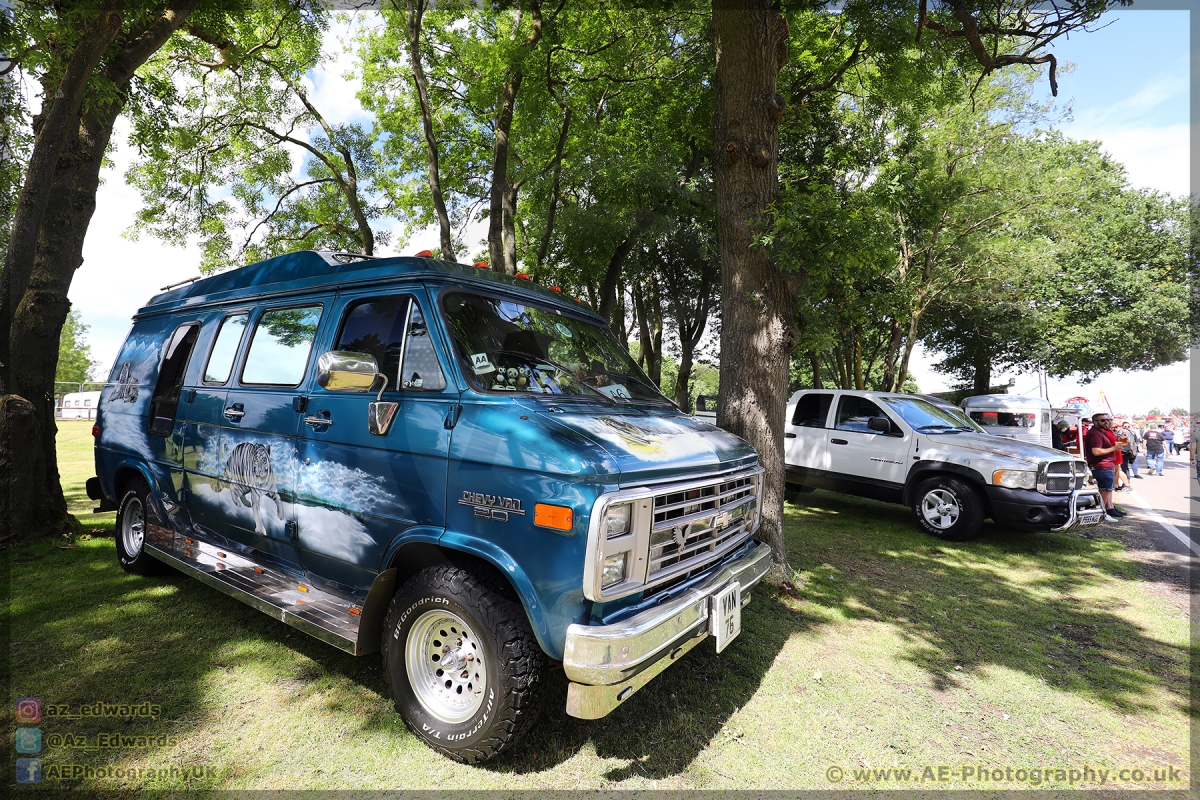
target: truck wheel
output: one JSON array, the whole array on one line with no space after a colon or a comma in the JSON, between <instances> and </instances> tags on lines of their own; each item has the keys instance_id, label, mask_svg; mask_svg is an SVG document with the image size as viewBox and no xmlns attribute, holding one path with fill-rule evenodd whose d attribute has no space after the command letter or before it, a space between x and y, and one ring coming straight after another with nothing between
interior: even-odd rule
<instances>
[{"instance_id":1,"label":"truck wheel","mask_svg":"<svg viewBox=\"0 0 1200 800\"><path fill-rule=\"evenodd\" d=\"M982 504L976 491L959 479L947 476L938 476L930 479L920 484L913 496L912 510L917 526L926 532L943 539L954 541L966 540L978 535L983 522Z\"/></svg>"},{"instance_id":2,"label":"truck wheel","mask_svg":"<svg viewBox=\"0 0 1200 800\"><path fill-rule=\"evenodd\" d=\"M153 510L150 488L142 478L138 477L129 483L120 502L116 522L116 548L118 560L123 569L128 573L145 576L163 573L166 565L145 553L144 546L148 520L153 514Z\"/></svg>"},{"instance_id":3,"label":"truck wheel","mask_svg":"<svg viewBox=\"0 0 1200 800\"><path fill-rule=\"evenodd\" d=\"M395 705L412 732L436 750L460 762L474 764L489 760L518 739L534 723L542 695L545 658L535 639L523 608L507 586L484 580L467 569L449 564L427 568L407 581L393 598L386 618L381 646L384 670Z\"/></svg>"}]
</instances>

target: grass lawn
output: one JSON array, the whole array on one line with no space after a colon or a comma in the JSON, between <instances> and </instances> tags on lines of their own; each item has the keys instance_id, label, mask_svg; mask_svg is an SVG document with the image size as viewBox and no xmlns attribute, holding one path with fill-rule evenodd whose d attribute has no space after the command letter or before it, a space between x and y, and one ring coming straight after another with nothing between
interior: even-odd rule
<instances>
[{"instance_id":1,"label":"grass lawn","mask_svg":"<svg viewBox=\"0 0 1200 800\"><path fill-rule=\"evenodd\" d=\"M551 673L545 716L517 748L482 768L458 765L432 753L408 733L389 700L377 656L352 658L179 574L144 579L124 574L114 557L113 513L92 516L82 485L92 473L90 423L63 422L59 436L60 467L69 502L90 534L72 543L44 542L11 551L11 697L38 696L44 704L151 703L161 707L157 717L42 718L45 763L129 769L209 768L201 773L136 778L86 774L65 785L98 788L424 788L457 789L945 788L1000 789L1097 786L1105 769L1107 788L1187 788L1189 756L1189 637L1186 589L1155 579L1109 528L1082 535L1016 535L988 526L981 540L946 544L916 531L903 508L818 491L787 507L790 561L799 574L796 594L759 588L743 616L743 634L721 657L703 644L605 720L580 722L562 713L567 685L561 670ZM71 749L112 733L153 737L133 747ZM913 769L912 780L869 772L895 769Z\"/></svg>"}]
</instances>

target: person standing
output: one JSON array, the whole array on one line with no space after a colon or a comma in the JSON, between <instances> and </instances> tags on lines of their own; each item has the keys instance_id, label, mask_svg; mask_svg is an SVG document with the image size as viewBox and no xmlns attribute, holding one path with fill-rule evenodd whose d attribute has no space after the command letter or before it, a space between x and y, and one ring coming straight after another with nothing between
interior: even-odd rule
<instances>
[{"instance_id":1,"label":"person standing","mask_svg":"<svg viewBox=\"0 0 1200 800\"><path fill-rule=\"evenodd\" d=\"M1164 454L1169 455L1173 453L1175 438L1175 433L1170 427L1159 424L1159 428L1164 442Z\"/></svg>"},{"instance_id":2,"label":"person standing","mask_svg":"<svg viewBox=\"0 0 1200 800\"><path fill-rule=\"evenodd\" d=\"M1107 521L1116 521L1127 514L1115 508L1113 503L1114 473L1116 466L1116 454L1119 448L1111 434L1112 417L1104 413L1098 413L1092 416L1093 425L1084 437L1083 448L1085 459L1090 467L1100 493L1105 508Z\"/></svg>"},{"instance_id":3,"label":"person standing","mask_svg":"<svg viewBox=\"0 0 1200 800\"><path fill-rule=\"evenodd\" d=\"M1163 467L1165 443L1161 424L1154 426L1149 425L1143 439L1146 453L1146 460L1148 473L1161 476Z\"/></svg>"},{"instance_id":4,"label":"person standing","mask_svg":"<svg viewBox=\"0 0 1200 800\"><path fill-rule=\"evenodd\" d=\"M1121 427L1118 433L1122 441L1122 467L1127 478L1134 478L1141 479L1138 466L1137 459L1140 449L1140 436L1131 424L1125 422Z\"/></svg>"}]
</instances>

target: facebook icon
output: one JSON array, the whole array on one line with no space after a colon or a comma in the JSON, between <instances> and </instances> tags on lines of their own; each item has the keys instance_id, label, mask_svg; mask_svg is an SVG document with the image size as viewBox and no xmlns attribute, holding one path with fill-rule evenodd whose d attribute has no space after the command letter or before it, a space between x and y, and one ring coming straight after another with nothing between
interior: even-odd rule
<instances>
[{"instance_id":1,"label":"facebook icon","mask_svg":"<svg viewBox=\"0 0 1200 800\"><path fill-rule=\"evenodd\" d=\"M42 760L39 758L18 758L16 761L16 769L17 783L33 784L37 784L41 782L42 774Z\"/></svg>"}]
</instances>

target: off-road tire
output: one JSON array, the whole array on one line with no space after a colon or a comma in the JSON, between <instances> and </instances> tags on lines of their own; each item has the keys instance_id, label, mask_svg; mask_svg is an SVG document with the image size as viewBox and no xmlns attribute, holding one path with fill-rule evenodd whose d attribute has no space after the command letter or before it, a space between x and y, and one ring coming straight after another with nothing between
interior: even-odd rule
<instances>
[{"instance_id":1,"label":"off-road tire","mask_svg":"<svg viewBox=\"0 0 1200 800\"><path fill-rule=\"evenodd\" d=\"M453 565L441 565L427 568L405 582L392 599L385 621L381 648L384 671L395 706L410 730L430 747L455 760L473 765L489 760L518 740L534 723L541 706L546 660L535 638L522 605L503 579L479 575L468 569ZM460 617L473 630L482 648L487 683L481 707L468 720L455 724L438 719L423 705L411 684L405 662L409 634L415 623L431 610L447 611Z\"/></svg>"},{"instance_id":2,"label":"off-road tire","mask_svg":"<svg viewBox=\"0 0 1200 800\"><path fill-rule=\"evenodd\" d=\"M149 485L140 477L136 477L126 484L118 509L115 532L117 558L120 565L128 573L143 576L157 575L166 571L165 565L145 552L145 542L149 524L159 519ZM140 523L140 537L136 533Z\"/></svg>"},{"instance_id":3,"label":"off-road tire","mask_svg":"<svg viewBox=\"0 0 1200 800\"><path fill-rule=\"evenodd\" d=\"M930 478L919 485L912 496L911 508L916 525L923 531L939 538L950 541L964 541L979 535L984 518L982 501L976 490L958 478L944 475ZM926 501L935 492L943 494L937 496L950 498L957 508L957 514L952 524L943 528L927 519L925 511Z\"/></svg>"}]
</instances>

